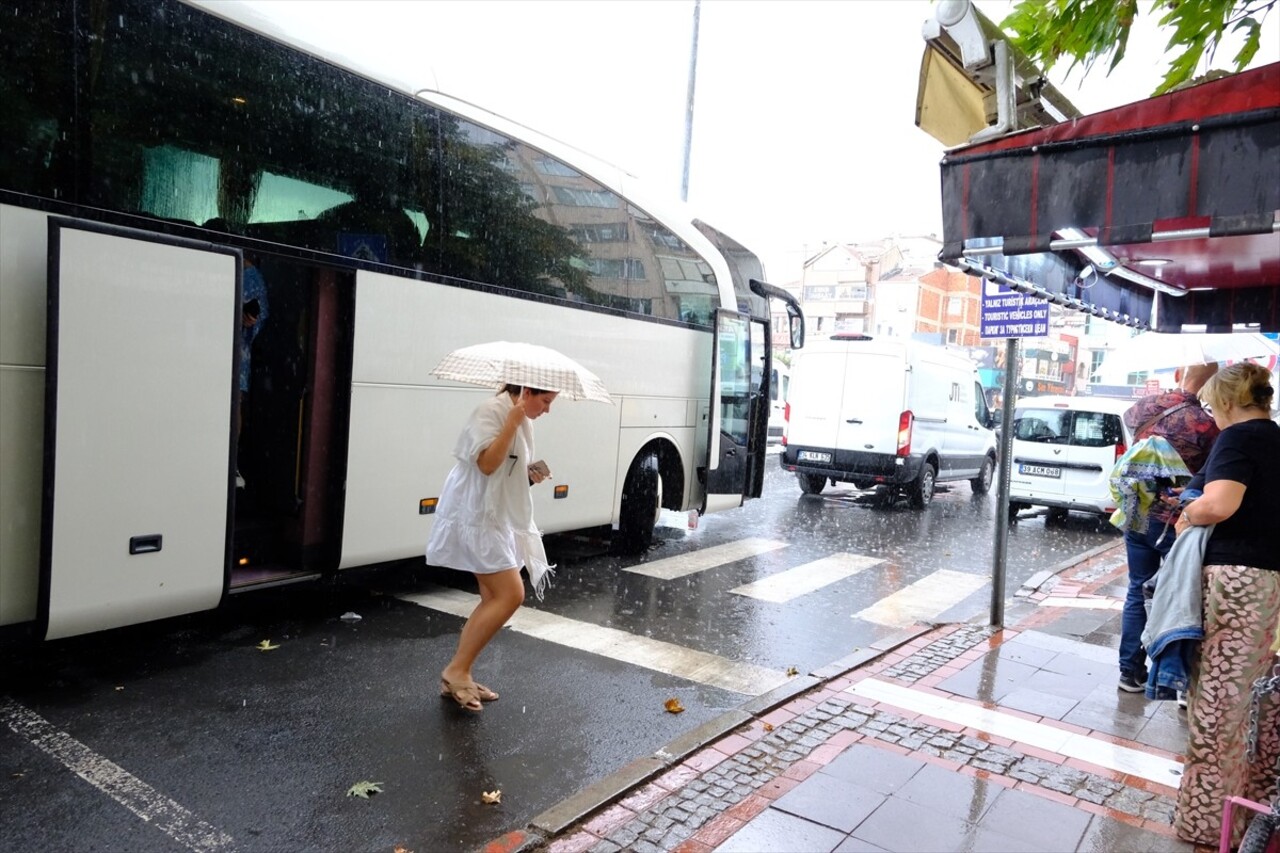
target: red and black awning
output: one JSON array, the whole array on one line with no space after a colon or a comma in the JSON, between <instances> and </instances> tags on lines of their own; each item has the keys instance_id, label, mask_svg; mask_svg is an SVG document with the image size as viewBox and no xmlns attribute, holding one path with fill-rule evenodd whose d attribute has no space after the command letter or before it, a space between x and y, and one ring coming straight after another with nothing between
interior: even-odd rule
<instances>
[{"instance_id":1,"label":"red and black awning","mask_svg":"<svg viewBox=\"0 0 1280 853\"><path fill-rule=\"evenodd\" d=\"M953 150L942 163L944 259L1006 278L1049 300L1137 326L1176 332L1189 323L1222 332L1240 323L1259 324L1263 331L1280 331L1280 62L1101 113Z\"/></svg>"}]
</instances>

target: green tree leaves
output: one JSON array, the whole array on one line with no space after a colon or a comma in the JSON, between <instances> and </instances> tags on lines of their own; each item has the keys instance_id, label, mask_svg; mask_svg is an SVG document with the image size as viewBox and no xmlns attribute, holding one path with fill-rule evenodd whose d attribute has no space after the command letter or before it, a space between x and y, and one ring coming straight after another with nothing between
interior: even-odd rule
<instances>
[{"instance_id":1,"label":"green tree leaves","mask_svg":"<svg viewBox=\"0 0 1280 853\"><path fill-rule=\"evenodd\" d=\"M1160 14L1159 26L1172 32L1165 50L1172 55L1166 74L1152 95L1164 93L1197 79L1196 72L1202 61L1211 62L1226 33L1243 33L1244 43L1231 62L1233 72L1247 68L1259 49L1263 22L1279 0L1163 0L1141 4L1136 0L1020 0L999 26L1012 35L1012 44L1046 71L1062 59L1070 59L1069 73L1079 64L1087 75L1098 59L1109 58L1107 73L1114 69L1125 56L1131 26L1139 14ZM1220 76L1225 72L1211 71L1203 77Z\"/></svg>"}]
</instances>

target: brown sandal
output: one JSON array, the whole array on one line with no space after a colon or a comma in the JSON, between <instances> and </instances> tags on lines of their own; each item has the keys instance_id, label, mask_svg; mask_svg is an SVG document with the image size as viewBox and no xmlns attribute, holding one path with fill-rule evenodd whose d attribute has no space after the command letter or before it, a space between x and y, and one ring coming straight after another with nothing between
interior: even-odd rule
<instances>
[{"instance_id":1,"label":"brown sandal","mask_svg":"<svg viewBox=\"0 0 1280 853\"><path fill-rule=\"evenodd\" d=\"M482 684L476 683L474 685L481 702L491 702L499 699L499 694Z\"/></svg>"},{"instance_id":2,"label":"brown sandal","mask_svg":"<svg viewBox=\"0 0 1280 853\"><path fill-rule=\"evenodd\" d=\"M451 698L464 710L475 713L483 710L479 688L474 682L465 682L451 683L442 677L440 682L441 688L441 696L445 698Z\"/></svg>"}]
</instances>

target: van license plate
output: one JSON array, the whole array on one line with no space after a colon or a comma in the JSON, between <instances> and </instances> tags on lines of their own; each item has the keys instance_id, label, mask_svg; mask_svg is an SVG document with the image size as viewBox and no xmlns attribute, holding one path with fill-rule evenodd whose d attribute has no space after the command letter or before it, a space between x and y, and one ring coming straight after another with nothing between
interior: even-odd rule
<instances>
[{"instance_id":1,"label":"van license plate","mask_svg":"<svg viewBox=\"0 0 1280 853\"><path fill-rule=\"evenodd\" d=\"M1026 475L1053 478L1061 478L1061 468L1057 467L1025 464L1019 464L1019 473Z\"/></svg>"},{"instance_id":2,"label":"van license plate","mask_svg":"<svg viewBox=\"0 0 1280 853\"><path fill-rule=\"evenodd\" d=\"M830 463L832 460L832 454L827 452L805 451L798 451L798 461L805 462L811 462Z\"/></svg>"}]
</instances>

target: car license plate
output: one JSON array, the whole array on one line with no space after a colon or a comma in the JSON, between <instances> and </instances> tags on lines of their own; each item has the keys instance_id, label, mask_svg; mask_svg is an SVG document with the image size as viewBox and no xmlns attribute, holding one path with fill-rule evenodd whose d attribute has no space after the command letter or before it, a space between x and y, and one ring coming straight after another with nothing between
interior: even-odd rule
<instances>
[{"instance_id":1,"label":"car license plate","mask_svg":"<svg viewBox=\"0 0 1280 853\"><path fill-rule=\"evenodd\" d=\"M828 452L804 451L799 451L798 456L798 460L802 462L809 462L830 463L832 459L832 454Z\"/></svg>"},{"instance_id":2,"label":"car license plate","mask_svg":"<svg viewBox=\"0 0 1280 853\"><path fill-rule=\"evenodd\" d=\"M1054 478L1061 478L1061 467L1025 464L1019 464L1019 472L1024 475Z\"/></svg>"}]
</instances>

